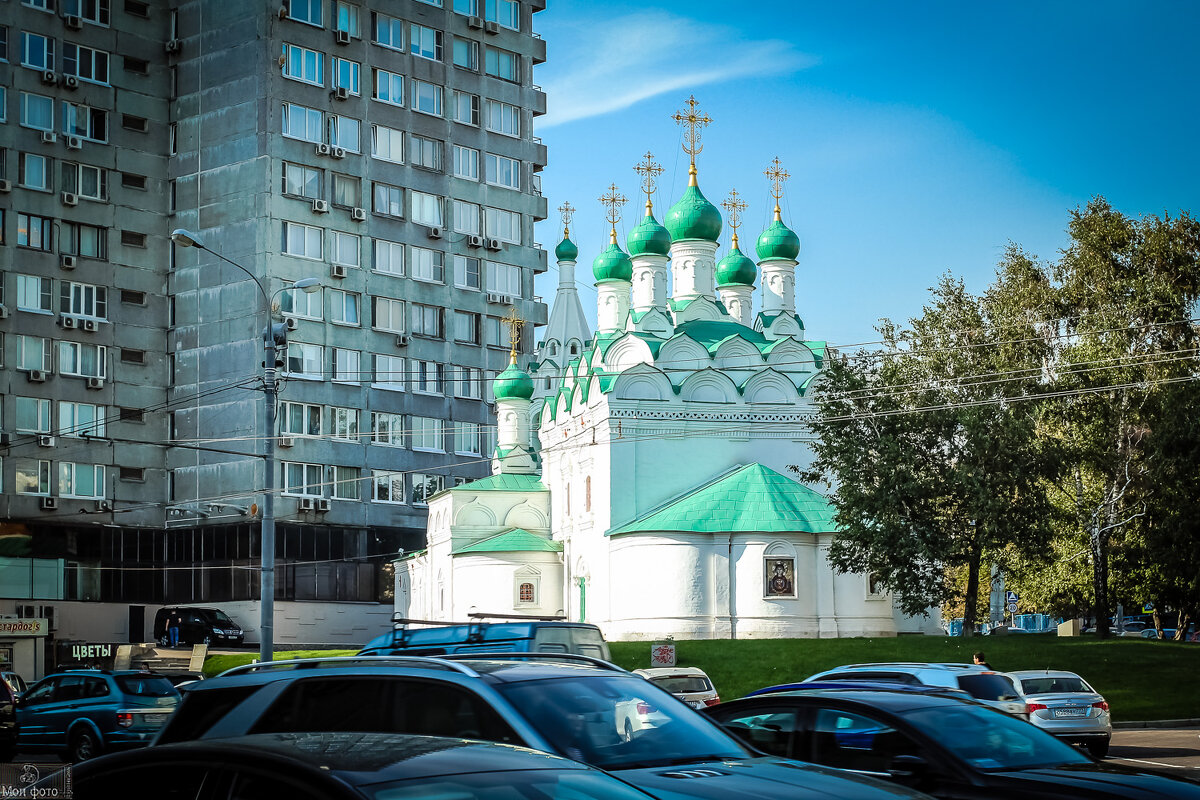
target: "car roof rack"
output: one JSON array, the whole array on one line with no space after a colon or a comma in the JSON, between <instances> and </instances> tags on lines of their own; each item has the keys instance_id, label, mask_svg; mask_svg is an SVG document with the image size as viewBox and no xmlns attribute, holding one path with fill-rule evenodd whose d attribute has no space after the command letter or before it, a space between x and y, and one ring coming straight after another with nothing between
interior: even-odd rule
<instances>
[{"instance_id":1,"label":"car roof rack","mask_svg":"<svg viewBox=\"0 0 1200 800\"><path fill-rule=\"evenodd\" d=\"M473 677L479 677L478 673L464 665L448 661L442 658L422 656L355 655L346 656L305 658L253 663L234 667L221 673L218 677L247 674L277 670L315 669L323 666L338 667L361 665L366 666L384 666L391 665L428 667L452 671Z\"/></svg>"},{"instance_id":2,"label":"car roof rack","mask_svg":"<svg viewBox=\"0 0 1200 800\"><path fill-rule=\"evenodd\" d=\"M565 661L576 662L599 667L610 671L629 672L621 667L605 660L581 654L558 652L524 651L496 651L494 652L462 652L444 655L438 657L447 660L520 660L524 661L535 660Z\"/></svg>"}]
</instances>

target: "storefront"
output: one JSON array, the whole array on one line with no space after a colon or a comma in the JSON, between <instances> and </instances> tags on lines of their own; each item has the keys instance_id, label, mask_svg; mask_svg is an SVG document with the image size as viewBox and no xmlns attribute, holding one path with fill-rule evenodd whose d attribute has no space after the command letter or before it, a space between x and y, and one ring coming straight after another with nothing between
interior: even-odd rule
<instances>
[{"instance_id":1,"label":"storefront","mask_svg":"<svg viewBox=\"0 0 1200 800\"><path fill-rule=\"evenodd\" d=\"M18 673L28 684L38 680L46 674L45 656L46 652L46 638L49 633L49 624L45 618L0 618L0 671L12 671Z\"/></svg>"}]
</instances>

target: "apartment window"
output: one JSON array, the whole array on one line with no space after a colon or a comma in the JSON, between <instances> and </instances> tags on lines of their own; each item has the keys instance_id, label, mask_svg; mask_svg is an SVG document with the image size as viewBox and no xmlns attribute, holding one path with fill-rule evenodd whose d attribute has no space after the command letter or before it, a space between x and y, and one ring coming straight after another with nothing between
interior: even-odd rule
<instances>
[{"instance_id":1,"label":"apartment window","mask_svg":"<svg viewBox=\"0 0 1200 800\"><path fill-rule=\"evenodd\" d=\"M8 38L8 27L4 25L0 25L0 61L7 62L9 57L8 48L9 39Z\"/></svg>"},{"instance_id":2,"label":"apartment window","mask_svg":"<svg viewBox=\"0 0 1200 800\"><path fill-rule=\"evenodd\" d=\"M487 207L484 212L486 236L499 238L503 242L515 244L521 244L521 215L517 212Z\"/></svg>"},{"instance_id":3,"label":"apartment window","mask_svg":"<svg viewBox=\"0 0 1200 800\"><path fill-rule=\"evenodd\" d=\"M479 16L478 11L478 0L453 0L453 8L454 12L460 14L468 16Z\"/></svg>"},{"instance_id":4,"label":"apartment window","mask_svg":"<svg viewBox=\"0 0 1200 800\"><path fill-rule=\"evenodd\" d=\"M96 319L107 320L107 287L66 281L60 281L60 313L75 316L84 316Z\"/></svg>"},{"instance_id":5,"label":"apartment window","mask_svg":"<svg viewBox=\"0 0 1200 800\"><path fill-rule=\"evenodd\" d=\"M333 323L356 326L360 325L359 304L359 294L337 290L330 290L330 319Z\"/></svg>"},{"instance_id":6,"label":"apartment window","mask_svg":"<svg viewBox=\"0 0 1200 800\"><path fill-rule=\"evenodd\" d=\"M469 125L478 126L480 121L480 104L478 96L467 92L453 90L451 116L454 121Z\"/></svg>"},{"instance_id":7,"label":"apartment window","mask_svg":"<svg viewBox=\"0 0 1200 800\"><path fill-rule=\"evenodd\" d=\"M357 235L335 231L331 235L331 250L330 259L332 263L339 264L356 268L361 267L361 238Z\"/></svg>"},{"instance_id":8,"label":"apartment window","mask_svg":"<svg viewBox=\"0 0 1200 800\"><path fill-rule=\"evenodd\" d=\"M90 165L65 162L62 166L62 187L63 191L77 194L80 198L103 201L107 198L107 170L102 168Z\"/></svg>"},{"instance_id":9,"label":"apartment window","mask_svg":"<svg viewBox=\"0 0 1200 800\"><path fill-rule=\"evenodd\" d=\"M485 179L488 184L520 190L521 163L517 160L487 152L485 156Z\"/></svg>"},{"instance_id":10,"label":"apartment window","mask_svg":"<svg viewBox=\"0 0 1200 800\"><path fill-rule=\"evenodd\" d=\"M456 255L453 258L455 287L480 290L480 262L478 258Z\"/></svg>"},{"instance_id":11,"label":"apartment window","mask_svg":"<svg viewBox=\"0 0 1200 800\"><path fill-rule=\"evenodd\" d=\"M109 24L110 13L109 8L109 0L63 0L62 9L64 15L80 16L83 20L105 26Z\"/></svg>"},{"instance_id":12,"label":"apartment window","mask_svg":"<svg viewBox=\"0 0 1200 800\"><path fill-rule=\"evenodd\" d=\"M120 359L123 363L143 365L146 363L146 351L141 349L120 348Z\"/></svg>"},{"instance_id":13,"label":"apartment window","mask_svg":"<svg viewBox=\"0 0 1200 800\"><path fill-rule=\"evenodd\" d=\"M321 405L292 402L282 402L280 410L280 433L295 436L320 436L322 432L322 409Z\"/></svg>"},{"instance_id":14,"label":"apartment window","mask_svg":"<svg viewBox=\"0 0 1200 800\"><path fill-rule=\"evenodd\" d=\"M351 500L360 500L360 471L357 467L333 466L333 490L332 495L334 499Z\"/></svg>"},{"instance_id":15,"label":"apartment window","mask_svg":"<svg viewBox=\"0 0 1200 800\"><path fill-rule=\"evenodd\" d=\"M287 346L287 372L289 376L316 379L323 379L322 347L319 345L295 342L289 342Z\"/></svg>"},{"instance_id":16,"label":"apartment window","mask_svg":"<svg viewBox=\"0 0 1200 800\"><path fill-rule=\"evenodd\" d=\"M444 283L444 254L440 251L412 246L410 250L412 261L409 276L415 279L440 283Z\"/></svg>"},{"instance_id":17,"label":"apartment window","mask_svg":"<svg viewBox=\"0 0 1200 800\"><path fill-rule=\"evenodd\" d=\"M17 218L18 223L17 244L20 246L38 250L49 251L51 247L51 240L53 225L53 220L49 218L33 215L18 213Z\"/></svg>"},{"instance_id":18,"label":"apartment window","mask_svg":"<svg viewBox=\"0 0 1200 800\"><path fill-rule=\"evenodd\" d=\"M440 339L444 337L442 309L435 306L413 303L411 309L410 322L413 334Z\"/></svg>"},{"instance_id":19,"label":"apartment window","mask_svg":"<svg viewBox=\"0 0 1200 800\"><path fill-rule=\"evenodd\" d=\"M329 145L341 147L349 151L357 153L361 151L360 142L361 121L355 118L335 115L329 115Z\"/></svg>"},{"instance_id":20,"label":"apartment window","mask_svg":"<svg viewBox=\"0 0 1200 800\"><path fill-rule=\"evenodd\" d=\"M403 447L404 428L402 415L393 413L373 412L371 416L371 442L380 445L398 447Z\"/></svg>"},{"instance_id":21,"label":"apartment window","mask_svg":"<svg viewBox=\"0 0 1200 800\"><path fill-rule=\"evenodd\" d=\"M282 462L281 466L282 480L282 491L283 495L318 497L322 496L322 467L318 464L291 462Z\"/></svg>"},{"instance_id":22,"label":"apartment window","mask_svg":"<svg viewBox=\"0 0 1200 800\"><path fill-rule=\"evenodd\" d=\"M507 335L501 332L501 326L499 318L493 317L487 317L485 320L485 335L487 347L503 347L507 349L509 346ZM491 395L491 378L496 377L493 373L489 378L488 390L489 400L494 399Z\"/></svg>"},{"instance_id":23,"label":"apartment window","mask_svg":"<svg viewBox=\"0 0 1200 800\"><path fill-rule=\"evenodd\" d=\"M518 57L516 53L489 46L485 50L485 74L512 82L518 82L517 63Z\"/></svg>"},{"instance_id":24,"label":"apartment window","mask_svg":"<svg viewBox=\"0 0 1200 800\"><path fill-rule=\"evenodd\" d=\"M424 473L411 473L412 489L411 502L415 505L426 505L429 498L443 490L445 481L444 476Z\"/></svg>"},{"instance_id":25,"label":"apartment window","mask_svg":"<svg viewBox=\"0 0 1200 800\"><path fill-rule=\"evenodd\" d=\"M123 68L128 72L140 75L148 75L149 69L149 61L127 55L123 57Z\"/></svg>"},{"instance_id":26,"label":"apartment window","mask_svg":"<svg viewBox=\"0 0 1200 800\"><path fill-rule=\"evenodd\" d=\"M321 228L283 221L283 250L285 254L308 259L322 259Z\"/></svg>"},{"instance_id":27,"label":"apartment window","mask_svg":"<svg viewBox=\"0 0 1200 800\"><path fill-rule=\"evenodd\" d=\"M322 293L318 292L307 293L299 289L289 289L281 292L280 306L283 313L292 316L314 319L322 319Z\"/></svg>"},{"instance_id":28,"label":"apartment window","mask_svg":"<svg viewBox=\"0 0 1200 800\"><path fill-rule=\"evenodd\" d=\"M404 304L402 300L377 296L373 298L373 328L380 330L400 333L405 331L405 325Z\"/></svg>"},{"instance_id":29,"label":"apartment window","mask_svg":"<svg viewBox=\"0 0 1200 800\"><path fill-rule=\"evenodd\" d=\"M285 77L318 86L324 86L323 69L323 53L296 45L285 43L282 47L284 63L283 73Z\"/></svg>"},{"instance_id":30,"label":"apartment window","mask_svg":"<svg viewBox=\"0 0 1200 800\"><path fill-rule=\"evenodd\" d=\"M404 275L404 248L402 244L374 238L373 242L374 252L374 271L395 275Z\"/></svg>"},{"instance_id":31,"label":"apartment window","mask_svg":"<svg viewBox=\"0 0 1200 800\"><path fill-rule=\"evenodd\" d=\"M64 497L91 498L104 498L104 483L105 467L101 465L84 464L69 462L60 462L59 467L59 494Z\"/></svg>"},{"instance_id":32,"label":"apartment window","mask_svg":"<svg viewBox=\"0 0 1200 800\"><path fill-rule=\"evenodd\" d=\"M53 312L52 297L52 282L50 278L17 274L17 299L16 306L19 311Z\"/></svg>"},{"instance_id":33,"label":"apartment window","mask_svg":"<svg viewBox=\"0 0 1200 800\"><path fill-rule=\"evenodd\" d=\"M109 81L109 56L107 52L67 42L63 44L63 73L74 75L83 80L107 85Z\"/></svg>"},{"instance_id":34,"label":"apartment window","mask_svg":"<svg viewBox=\"0 0 1200 800\"><path fill-rule=\"evenodd\" d=\"M146 304L146 293L141 291L127 290L122 289L120 295L122 303L145 306Z\"/></svg>"},{"instance_id":35,"label":"apartment window","mask_svg":"<svg viewBox=\"0 0 1200 800\"><path fill-rule=\"evenodd\" d=\"M439 61L443 60L443 35L442 31L416 24L411 24L409 31L409 51L414 55L424 58Z\"/></svg>"},{"instance_id":36,"label":"apartment window","mask_svg":"<svg viewBox=\"0 0 1200 800\"><path fill-rule=\"evenodd\" d=\"M103 438L106 434L105 407L93 404L59 401L59 423L58 430L60 435L70 437L96 437Z\"/></svg>"},{"instance_id":37,"label":"apartment window","mask_svg":"<svg viewBox=\"0 0 1200 800\"><path fill-rule=\"evenodd\" d=\"M294 20L317 26L322 26L322 8L323 0L286 0L289 17Z\"/></svg>"},{"instance_id":38,"label":"apartment window","mask_svg":"<svg viewBox=\"0 0 1200 800\"><path fill-rule=\"evenodd\" d=\"M375 38L375 43L388 48L400 50L404 50L404 39L403 35L405 24L403 20L373 11Z\"/></svg>"},{"instance_id":39,"label":"apartment window","mask_svg":"<svg viewBox=\"0 0 1200 800\"><path fill-rule=\"evenodd\" d=\"M121 172L121 184L123 188L142 190L147 189L147 178L143 175Z\"/></svg>"},{"instance_id":40,"label":"apartment window","mask_svg":"<svg viewBox=\"0 0 1200 800\"><path fill-rule=\"evenodd\" d=\"M360 95L360 65L356 62L338 57L333 57L332 61L333 79L333 87L338 88L344 88L351 94Z\"/></svg>"},{"instance_id":41,"label":"apartment window","mask_svg":"<svg viewBox=\"0 0 1200 800\"><path fill-rule=\"evenodd\" d=\"M145 478L145 471L143 468L125 467L119 467L119 471L118 476L119 480L129 482L144 482Z\"/></svg>"},{"instance_id":42,"label":"apartment window","mask_svg":"<svg viewBox=\"0 0 1200 800\"><path fill-rule=\"evenodd\" d=\"M50 495L50 478L51 462L47 460L21 459L15 461L15 490L18 495Z\"/></svg>"},{"instance_id":43,"label":"apartment window","mask_svg":"<svg viewBox=\"0 0 1200 800\"><path fill-rule=\"evenodd\" d=\"M63 102L63 132L67 135L71 135L98 142L107 142L107 127L108 111L93 108L83 105Z\"/></svg>"},{"instance_id":44,"label":"apartment window","mask_svg":"<svg viewBox=\"0 0 1200 800\"><path fill-rule=\"evenodd\" d=\"M49 399L17 397L15 407L15 430L19 432L28 433L49 434L51 429L51 408Z\"/></svg>"},{"instance_id":45,"label":"apartment window","mask_svg":"<svg viewBox=\"0 0 1200 800\"><path fill-rule=\"evenodd\" d=\"M332 202L335 206L344 207L358 207L361 203L361 179L338 173L334 173L332 177Z\"/></svg>"},{"instance_id":46,"label":"apartment window","mask_svg":"<svg viewBox=\"0 0 1200 800\"><path fill-rule=\"evenodd\" d=\"M393 391L405 391L405 369L404 358L379 354L374 354L374 373L373 387Z\"/></svg>"},{"instance_id":47,"label":"apartment window","mask_svg":"<svg viewBox=\"0 0 1200 800\"><path fill-rule=\"evenodd\" d=\"M485 20L497 22L500 26L519 31L519 4L514 0L485 0Z\"/></svg>"},{"instance_id":48,"label":"apartment window","mask_svg":"<svg viewBox=\"0 0 1200 800\"><path fill-rule=\"evenodd\" d=\"M414 166L418 166L437 171L442 171L442 141L414 135L412 139L410 158Z\"/></svg>"},{"instance_id":49,"label":"apartment window","mask_svg":"<svg viewBox=\"0 0 1200 800\"><path fill-rule=\"evenodd\" d=\"M376 182L373 185L373 209L375 213L398 217L403 217L403 190L399 187Z\"/></svg>"},{"instance_id":50,"label":"apartment window","mask_svg":"<svg viewBox=\"0 0 1200 800\"><path fill-rule=\"evenodd\" d=\"M479 181L479 169L480 151L473 148L457 145L453 145L453 174L458 177L475 181Z\"/></svg>"},{"instance_id":51,"label":"apartment window","mask_svg":"<svg viewBox=\"0 0 1200 800\"><path fill-rule=\"evenodd\" d=\"M357 441L359 436L359 409L346 407L335 407L330 407L331 433L332 438Z\"/></svg>"},{"instance_id":52,"label":"apartment window","mask_svg":"<svg viewBox=\"0 0 1200 800\"><path fill-rule=\"evenodd\" d=\"M360 10L358 6L341 0L337 1L335 8L335 30L348 32L354 38L360 38Z\"/></svg>"},{"instance_id":53,"label":"apartment window","mask_svg":"<svg viewBox=\"0 0 1200 800\"><path fill-rule=\"evenodd\" d=\"M412 200L411 219L416 223L439 227L443 225L442 198L414 190L410 192Z\"/></svg>"},{"instance_id":54,"label":"apartment window","mask_svg":"<svg viewBox=\"0 0 1200 800\"><path fill-rule=\"evenodd\" d=\"M106 378L106 347L76 342L60 341L58 355L60 373L68 376Z\"/></svg>"},{"instance_id":55,"label":"apartment window","mask_svg":"<svg viewBox=\"0 0 1200 800\"><path fill-rule=\"evenodd\" d=\"M15 368L19 370L38 370L50 372L52 364L52 342L47 338L17 335L16 340L16 361Z\"/></svg>"},{"instance_id":56,"label":"apartment window","mask_svg":"<svg viewBox=\"0 0 1200 800\"><path fill-rule=\"evenodd\" d=\"M403 131L379 125L372 125L372 156L379 159L396 163L403 163L403 147L404 135Z\"/></svg>"},{"instance_id":57,"label":"apartment window","mask_svg":"<svg viewBox=\"0 0 1200 800\"><path fill-rule=\"evenodd\" d=\"M405 502L404 491L404 473L384 470L372 470L372 478L374 490L373 498L374 502L401 504Z\"/></svg>"},{"instance_id":58,"label":"apartment window","mask_svg":"<svg viewBox=\"0 0 1200 800\"><path fill-rule=\"evenodd\" d=\"M442 426L442 420L428 417L412 416L412 449L416 450L436 452L444 452L445 448Z\"/></svg>"},{"instance_id":59,"label":"apartment window","mask_svg":"<svg viewBox=\"0 0 1200 800\"><path fill-rule=\"evenodd\" d=\"M286 195L296 196L308 199L317 199L321 197L321 185L322 171L299 164L285 162L283 166L282 185L282 192Z\"/></svg>"},{"instance_id":60,"label":"apartment window","mask_svg":"<svg viewBox=\"0 0 1200 800\"><path fill-rule=\"evenodd\" d=\"M488 261L487 266L487 291L521 298L521 269L517 266Z\"/></svg>"},{"instance_id":61,"label":"apartment window","mask_svg":"<svg viewBox=\"0 0 1200 800\"><path fill-rule=\"evenodd\" d=\"M374 69L375 81L374 98L379 101L402 107L404 106L404 76L381 69Z\"/></svg>"},{"instance_id":62,"label":"apartment window","mask_svg":"<svg viewBox=\"0 0 1200 800\"><path fill-rule=\"evenodd\" d=\"M21 31L21 64L30 68L43 71L55 71L55 39L33 33Z\"/></svg>"},{"instance_id":63,"label":"apartment window","mask_svg":"<svg viewBox=\"0 0 1200 800\"><path fill-rule=\"evenodd\" d=\"M26 188L44 191L50 191L50 160L44 156L30 153L19 153L18 180L20 185Z\"/></svg>"},{"instance_id":64,"label":"apartment window","mask_svg":"<svg viewBox=\"0 0 1200 800\"><path fill-rule=\"evenodd\" d=\"M340 348L333 348L333 381L358 383L360 379L360 359L361 355L359 351Z\"/></svg>"},{"instance_id":65,"label":"apartment window","mask_svg":"<svg viewBox=\"0 0 1200 800\"><path fill-rule=\"evenodd\" d=\"M144 117L128 114L122 114L122 128L136 132L145 133L149 131L149 121Z\"/></svg>"},{"instance_id":66,"label":"apartment window","mask_svg":"<svg viewBox=\"0 0 1200 800\"><path fill-rule=\"evenodd\" d=\"M476 204L458 200L453 200L453 227L456 232L476 235L480 234L480 206Z\"/></svg>"},{"instance_id":67,"label":"apartment window","mask_svg":"<svg viewBox=\"0 0 1200 800\"><path fill-rule=\"evenodd\" d=\"M282 134L286 137L317 143L322 143L322 115L320 111L291 103L284 103L282 107Z\"/></svg>"},{"instance_id":68,"label":"apartment window","mask_svg":"<svg viewBox=\"0 0 1200 800\"><path fill-rule=\"evenodd\" d=\"M126 230L121 230L121 243L126 246L144 248L146 245L147 234L134 231Z\"/></svg>"},{"instance_id":69,"label":"apartment window","mask_svg":"<svg viewBox=\"0 0 1200 800\"><path fill-rule=\"evenodd\" d=\"M454 450L456 454L473 455L480 455L481 451L480 445L481 441L479 424L470 422L456 422L454 426Z\"/></svg>"},{"instance_id":70,"label":"apartment window","mask_svg":"<svg viewBox=\"0 0 1200 800\"><path fill-rule=\"evenodd\" d=\"M20 125L31 128L44 131L54 131L54 102L52 98L40 95L25 92L21 92Z\"/></svg>"},{"instance_id":71,"label":"apartment window","mask_svg":"<svg viewBox=\"0 0 1200 800\"><path fill-rule=\"evenodd\" d=\"M443 116L443 88L438 85L416 79L412 83L413 90L412 107L415 111L436 116Z\"/></svg>"},{"instance_id":72,"label":"apartment window","mask_svg":"<svg viewBox=\"0 0 1200 800\"><path fill-rule=\"evenodd\" d=\"M452 368L452 391L455 397L471 399L482 399L482 371L477 368L459 366Z\"/></svg>"},{"instance_id":73,"label":"apartment window","mask_svg":"<svg viewBox=\"0 0 1200 800\"><path fill-rule=\"evenodd\" d=\"M455 37L453 40L452 51L453 64L458 67L474 70L478 70L478 43L467 39Z\"/></svg>"},{"instance_id":74,"label":"apartment window","mask_svg":"<svg viewBox=\"0 0 1200 800\"><path fill-rule=\"evenodd\" d=\"M485 125L488 130L512 137L519 137L521 126L521 110L516 106L490 99L486 103Z\"/></svg>"},{"instance_id":75,"label":"apartment window","mask_svg":"<svg viewBox=\"0 0 1200 800\"><path fill-rule=\"evenodd\" d=\"M7 122L7 87L0 87L0 122ZM3 30L3 26L0 26L0 30Z\"/></svg>"},{"instance_id":76,"label":"apartment window","mask_svg":"<svg viewBox=\"0 0 1200 800\"><path fill-rule=\"evenodd\" d=\"M479 314L468 312L454 311L454 334L456 340L473 344L480 344L480 323Z\"/></svg>"}]
</instances>

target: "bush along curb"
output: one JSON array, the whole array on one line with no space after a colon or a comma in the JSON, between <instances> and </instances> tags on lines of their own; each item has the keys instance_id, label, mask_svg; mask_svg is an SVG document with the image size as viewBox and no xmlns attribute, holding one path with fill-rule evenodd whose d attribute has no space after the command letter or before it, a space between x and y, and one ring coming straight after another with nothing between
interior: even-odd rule
<instances>
[{"instance_id":1,"label":"bush along curb","mask_svg":"<svg viewBox=\"0 0 1200 800\"><path fill-rule=\"evenodd\" d=\"M1114 721L1111 726L1115 729L1160 728L1183 728L1200 727L1200 719L1191 719L1162 720L1154 721Z\"/></svg>"}]
</instances>

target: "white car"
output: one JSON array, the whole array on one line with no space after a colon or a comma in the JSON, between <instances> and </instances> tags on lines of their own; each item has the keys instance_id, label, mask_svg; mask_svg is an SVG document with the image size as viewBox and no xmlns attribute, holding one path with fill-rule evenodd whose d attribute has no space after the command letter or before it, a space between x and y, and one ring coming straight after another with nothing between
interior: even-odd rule
<instances>
[{"instance_id":1,"label":"white car","mask_svg":"<svg viewBox=\"0 0 1200 800\"><path fill-rule=\"evenodd\" d=\"M1108 752L1112 731L1110 710L1107 701L1080 676L1072 672L1056 670L1025 670L1008 673L1021 692L1027 707L1030 722L1061 739L1076 744L1084 745L1095 758L1103 758Z\"/></svg>"},{"instance_id":2,"label":"white car","mask_svg":"<svg viewBox=\"0 0 1200 800\"><path fill-rule=\"evenodd\" d=\"M693 667L671 667L667 668L638 669L633 672L680 699L693 708L699 709L718 704L721 700L710 679L703 670Z\"/></svg>"},{"instance_id":3,"label":"white car","mask_svg":"<svg viewBox=\"0 0 1200 800\"><path fill-rule=\"evenodd\" d=\"M1026 706L1012 680L1004 674L979 665L960 663L885 662L848 665L812 675L804 682L878 682L941 687L965 692L977 701L1022 719L1029 718Z\"/></svg>"}]
</instances>

